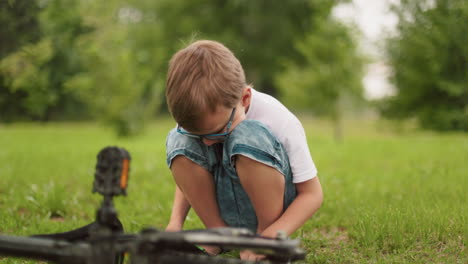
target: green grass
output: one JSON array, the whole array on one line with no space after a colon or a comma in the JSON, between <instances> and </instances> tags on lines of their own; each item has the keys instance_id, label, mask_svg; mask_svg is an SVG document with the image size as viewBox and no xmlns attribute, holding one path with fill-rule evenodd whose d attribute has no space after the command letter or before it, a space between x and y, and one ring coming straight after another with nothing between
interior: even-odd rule
<instances>
[{"instance_id":1,"label":"green grass","mask_svg":"<svg viewBox=\"0 0 468 264\"><path fill-rule=\"evenodd\" d=\"M466 244L468 231L467 218L468 135L452 133L440 134L409 129L396 130L387 124L380 122L349 121L345 123L344 138L339 144L333 140L329 124L302 116L308 136L309 144L324 191L325 199L321 209L306 225L294 234L308 252L307 263L467 263ZM163 229L170 215L174 185L165 163L165 135L174 123L167 119L153 121L143 136L127 139L119 139L109 130L94 124L17 124L0 126L0 233L20 235L65 231L90 223L100 202L99 195L90 193L96 157L99 150L108 145L124 146L132 154L132 161L128 197L115 199L122 222L128 232L136 232L147 225ZM202 228L201 224L193 212L189 215L186 228ZM0 262L17 263L14 259L0 258Z\"/></svg>"}]
</instances>

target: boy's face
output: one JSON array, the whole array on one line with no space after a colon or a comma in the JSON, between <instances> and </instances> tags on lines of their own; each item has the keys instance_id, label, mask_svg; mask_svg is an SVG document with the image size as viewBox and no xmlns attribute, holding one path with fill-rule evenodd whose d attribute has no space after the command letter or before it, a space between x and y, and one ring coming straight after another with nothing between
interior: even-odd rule
<instances>
[{"instance_id":1,"label":"boy's face","mask_svg":"<svg viewBox=\"0 0 468 264\"><path fill-rule=\"evenodd\" d=\"M234 127L233 123L237 120L236 116L236 108L232 109L222 106L218 106L214 112L208 112L199 120L198 127L197 131L187 131L192 134L197 135L209 135L229 133ZM202 137L202 141L207 145L211 145L222 141L223 136L218 139L214 139L211 137Z\"/></svg>"},{"instance_id":2,"label":"boy's face","mask_svg":"<svg viewBox=\"0 0 468 264\"><path fill-rule=\"evenodd\" d=\"M245 119L245 114L250 104L251 96L251 88L247 86L244 90L241 100L235 108L228 108L219 104L214 112L208 111L202 116L198 122L196 130L191 130L187 132L193 135L199 135L220 134L232 131L241 121ZM203 143L207 145L212 145L219 142L221 142L224 140L216 140L204 137L202 137Z\"/></svg>"}]
</instances>

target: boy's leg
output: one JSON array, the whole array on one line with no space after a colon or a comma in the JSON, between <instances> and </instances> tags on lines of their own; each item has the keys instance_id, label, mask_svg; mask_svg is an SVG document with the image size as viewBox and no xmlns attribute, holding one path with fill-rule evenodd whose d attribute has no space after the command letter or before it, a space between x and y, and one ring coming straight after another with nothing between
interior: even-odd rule
<instances>
[{"instance_id":1,"label":"boy's leg","mask_svg":"<svg viewBox=\"0 0 468 264\"><path fill-rule=\"evenodd\" d=\"M246 192L252 204L256 214L258 223L257 229L257 233L261 233L281 216L284 207L283 202L284 198L285 178L279 171L273 168L248 157L240 155L235 155L235 162L236 170L242 186Z\"/></svg>"},{"instance_id":2,"label":"boy's leg","mask_svg":"<svg viewBox=\"0 0 468 264\"><path fill-rule=\"evenodd\" d=\"M206 169L195 163L186 157L181 155L175 157L172 161L171 171L178 187L203 223L208 228L222 227L226 225L220 215L218 205L216 201L214 182L213 177Z\"/></svg>"},{"instance_id":3,"label":"boy's leg","mask_svg":"<svg viewBox=\"0 0 468 264\"><path fill-rule=\"evenodd\" d=\"M200 141L182 135L177 133L174 128L169 134L166 141L167 161L177 185L174 197L174 202L170 222L168 226L168 231L174 231L181 230L184 221L190 207L191 206L207 228L221 227L226 226L225 222L222 220L216 199L213 174L217 167L219 172L219 152L217 147L209 147L205 145ZM203 246L208 253L214 255L221 251L217 246Z\"/></svg>"},{"instance_id":4,"label":"boy's leg","mask_svg":"<svg viewBox=\"0 0 468 264\"><path fill-rule=\"evenodd\" d=\"M218 202L222 217L228 225L233 226L247 227L254 232L260 233L278 219L296 196L295 186L292 182L292 175L287 154L280 142L265 125L257 121L251 120L245 120L238 124L224 144L223 165L225 177L215 179Z\"/></svg>"},{"instance_id":5,"label":"boy's leg","mask_svg":"<svg viewBox=\"0 0 468 264\"><path fill-rule=\"evenodd\" d=\"M220 215L218 205L216 201L213 172L219 163L217 151L217 147L204 145L201 141L180 134L174 129L169 132L166 142L167 163L171 170L173 176L177 185L171 219L170 227L181 227L188 211L191 206L207 228L226 226Z\"/></svg>"},{"instance_id":6,"label":"boy's leg","mask_svg":"<svg viewBox=\"0 0 468 264\"><path fill-rule=\"evenodd\" d=\"M264 229L273 223L282 214L284 206L283 203L284 197L285 177L278 170L257 161L241 155L236 155L236 169L242 186L249 197L255 210L258 222L257 233L261 233ZM220 215L218 205L216 201L215 193L216 193L212 175L205 169L195 163L184 156L178 156L172 160L171 170L178 187L207 228L221 227L226 225Z\"/></svg>"}]
</instances>

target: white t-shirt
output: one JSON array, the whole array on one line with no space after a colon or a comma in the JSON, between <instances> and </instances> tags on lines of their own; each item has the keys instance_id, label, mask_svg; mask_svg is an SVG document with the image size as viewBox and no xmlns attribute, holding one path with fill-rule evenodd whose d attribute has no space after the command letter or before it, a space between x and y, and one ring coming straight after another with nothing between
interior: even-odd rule
<instances>
[{"instance_id":1,"label":"white t-shirt","mask_svg":"<svg viewBox=\"0 0 468 264\"><path fill-rule=\"evenodd\" d=\"M303 126L295 115L290 112L285 106L272 96L257 91L252 88L252 98L246 117L248 119L258 120L269 127L285 148L290 162L293 176L293 183L300 183L314 178L317 174L317 170L310 153L307 142Z\"/></svg>"}]
</instances>

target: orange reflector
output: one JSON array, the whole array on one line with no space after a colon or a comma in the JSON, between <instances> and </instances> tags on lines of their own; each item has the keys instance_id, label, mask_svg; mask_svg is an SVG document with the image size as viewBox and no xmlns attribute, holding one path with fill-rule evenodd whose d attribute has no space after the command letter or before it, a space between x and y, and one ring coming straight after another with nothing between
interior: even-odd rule
<instances>
[{"instance_id":1,"label":"orange reflector","mask_svg":"<svg viewBox=\"0 0 468 264\"><path fill-rule=\"evenodd\" d=\"M128 159L124 159L122 162L122 172L120 178L120 186L122 189L126 189L127 187L128 178L129 166L129 161Z\"/></svg>"}]
</instances>

